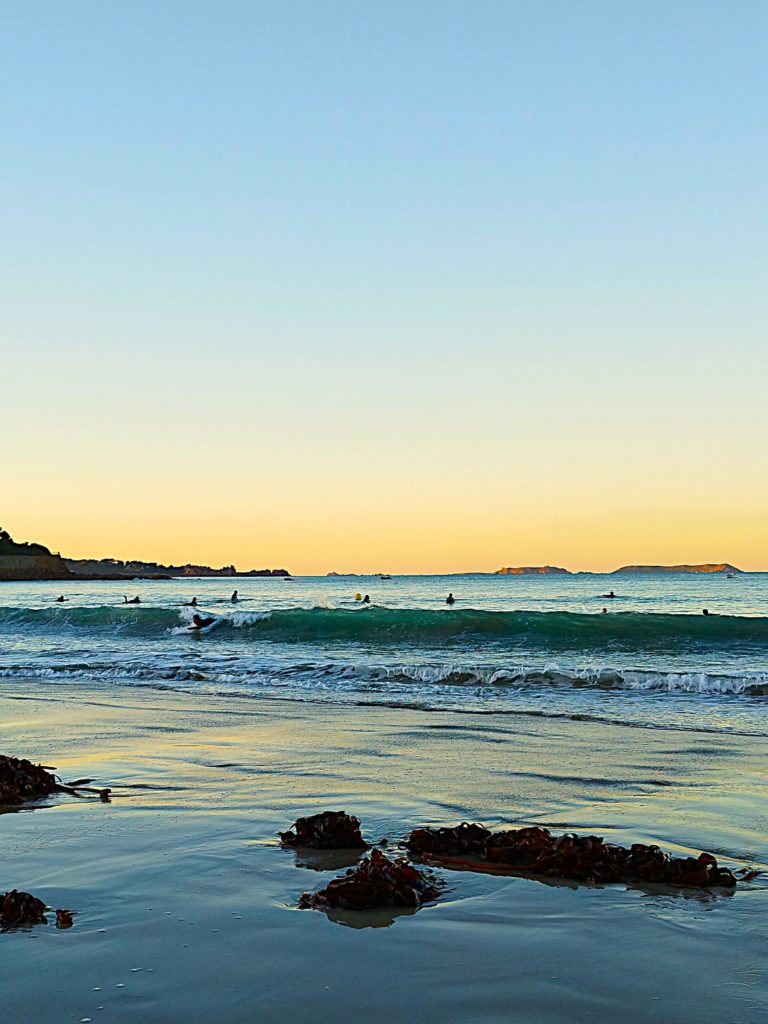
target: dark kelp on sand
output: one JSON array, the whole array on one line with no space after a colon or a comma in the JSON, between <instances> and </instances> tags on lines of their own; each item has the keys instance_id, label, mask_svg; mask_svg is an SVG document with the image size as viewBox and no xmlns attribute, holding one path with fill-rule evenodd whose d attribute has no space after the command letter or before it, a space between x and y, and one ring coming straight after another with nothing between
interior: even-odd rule
<instances>
[{"instance_id":1,"label":"dark kelp on sand","mask_svg":"<svg viewBox=\"0 0 768 1024\"><path fill-rule=\"evenodd\" d=\"M28 893L16 890L11 890L0 896L0 932L6 932L14 929L32 926L38 924L47 924L46 905L42 900ZM71 910L56 909L56 928L65 929L71 927L73 923Z\"/></svg>"},{"instance_id":2,"label":"dark kelp on sand","mask_svg":"<svg viewBox=\"0 0 768 1024\"><path fill-rule=\"evenodd\" d=\"M389 858L379 850L374 849L357 867L334 879L323 889L314 893L304 893L299 900L299 907L303 909L327 909L362 910L385 907L417 909L425 903L434 901L441 892L441 883L429 872L417 869L405 858Z\"/></svg>"},{"instance_id":3,"label":"dark kelp on sand","mask_svg":"<svg viewBox=\"0 0 768 1024\"><path fill-rule=\"evenodd\" d=\"M9 806L18 806L27 802L41 799L55 792L63 792L78 796L84 793L92 793L99 796L102 802L109 802L110 789L106 788L98 789L87 786L88 780L77 780L73 785L66 785L46 767L34 764L28 760L0 754L0 805Z\"/></svg>"},{"instance_id":4,"label":"dark kelp on sand","mask_svg":"<svg viewBox=\"0 0 768 1024\"><path fill-rule=\"evenodd\" d=\"M406 843L407 848L427 861L467 870L493 870L499 873L553 877L589 883L636 882L663 883L674 886L717 887L733 888L738 882L731 869L720 866L713 855L703 852L697 857L672 857L655 845L635 844L628 848L604 842L601 837L570 834L555 836L547 829L535 826L493 833L479 824L463 823L453 828L421 828L412 831Z\"/></svg>"},{"instance_id":5,"label":"dark kelp on sand","mask_svg":"<svg viewBox=\"0 0 768 1024\"><path fill-rule=\"evenodd\" d=\"M317 849L366 849L370 846L363 838L360 831L360 820L341 811L326 811L309 816L299 818L292 826L290 830L279 834L282 844L291 847L301 847Z\"/></svg>"},{"instance_id":6,"label":"dark kelp on sand","mask_svg":"<svg viewBox=\"0 0 768 1024\"><path fill-rule=\"evenodd\" d=\"M566 834L556 837L548 829L536 826L493 832L479 823L463 823L454 827L426 827L413 830L404 844L410 853L426 861L455 869L534 877L547 877L586 883L662 883L673 886L734 888L738 879L730 869L719 865L714 855L702 852L698 857L673 857L654 845L634 844L629 848L605 842L601 837ZM368 857L316 893L305 893L300 897L299 908L358 910L382 907L417 908L438 898L444 883L429 872L420 871L404 857L390 859L375 848ZM289 832L279 834L284 845L334 849L366 845L360 834L358 819L343 812L325 812L299 819ZM751 876L744 869L743 879Z\"/></svg>"}]
</instances>

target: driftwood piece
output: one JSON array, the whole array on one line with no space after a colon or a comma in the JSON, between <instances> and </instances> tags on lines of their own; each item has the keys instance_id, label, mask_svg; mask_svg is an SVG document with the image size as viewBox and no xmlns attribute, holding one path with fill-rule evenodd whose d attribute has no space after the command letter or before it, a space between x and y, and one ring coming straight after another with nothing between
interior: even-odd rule
<instances>
[{"instance_id":1,"label":"driftwood piece","mask_svg":"<svg viewBox=\"0 0 768 1024\"><path fill-rule=\"evenodd\" d=\"M675 886L718 887L734 887L738 880L730 869L720 866L713 855L703 852L697 857L673 857L654 845L634 844L629 848L607 843L601 837L570 834L555 836L547 829L534 826L494 833L480 826L464 823L454 828L423 828L412 831L406 843L407 848L428 861L471 870L494 869L494 873L535 875L595 883L620 882L660 882Z\"/></svg>"},{"instance_id":2,"label":"driftwood piece","mask_svg":"<svg viewBox=\"0 0 768 1024\"><path fill-rule=\"evenodd\" d=\"M417 908L437 898L441 890L441 886L431 873L416 868L405 858L390 859L379 850L374 849L357 867L334 879L323 889L314 893L304 893L299 900L299 908L359 910L383 907Z\"/></svg>"},{"instance_id":3,"label":"driftwood piece","mask_svg":"<svg viewBox=\"0 0 768 1024\"><path fill-rule=\"evenodd\" d=\"M341 811L326 811L313 815L300 818L292 825L290 830L279 834L283 845L294 847L304 847L318 849L367 849L369 845L363 838L360 831L360 820Z\"/></svg>"}]
</instances>

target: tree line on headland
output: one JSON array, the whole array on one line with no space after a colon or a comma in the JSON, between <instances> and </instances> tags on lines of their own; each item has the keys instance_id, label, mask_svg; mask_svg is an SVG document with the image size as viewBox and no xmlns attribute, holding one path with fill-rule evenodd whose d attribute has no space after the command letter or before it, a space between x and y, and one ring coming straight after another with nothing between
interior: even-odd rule
<instances>
[{"instance_id":1,"label":"tree line on headland","mask_svg":"<svg viewBox=\"0 0 768 1024\"><path fill-rule=\"evenodd\" d=\"M103 580L139 578L168 579L178 577L285 577L292 575L285 569L263 569L240 572L232 565L219 568L196 564L170 565L134 560L125 561L111 558L101 559L66 559L39 543L16 543L7 531L0 528L0 580L55 580L78 579Z\"/></svg>"}]
</instances>

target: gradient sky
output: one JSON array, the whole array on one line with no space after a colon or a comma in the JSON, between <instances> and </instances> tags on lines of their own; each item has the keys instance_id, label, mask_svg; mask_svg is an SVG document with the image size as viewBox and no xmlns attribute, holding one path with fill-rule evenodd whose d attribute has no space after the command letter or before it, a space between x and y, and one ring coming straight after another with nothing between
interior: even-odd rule
<instances>
[{"instance_id":1,"label":"gradient sky","mask_svg":"<svg viewBox=\"0 0 768 1024\"><path fill-rule=\"evenodd\" d=\"M287 567L294 572L491 570L503 565L550 563L603 570L628 562L731 561L744 568L768 569L768 320L765 303L768 214L768 12L763 2L498 2L99 2L1 2L0 489L0 522L19 539L38 539L72 557L107 556Z\"/></svg>"}]
</instances>

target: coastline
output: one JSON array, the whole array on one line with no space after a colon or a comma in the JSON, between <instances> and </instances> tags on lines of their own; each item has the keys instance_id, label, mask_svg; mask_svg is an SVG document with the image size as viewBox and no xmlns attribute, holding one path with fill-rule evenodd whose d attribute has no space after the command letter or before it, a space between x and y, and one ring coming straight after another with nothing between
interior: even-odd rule
<instances>
[{"instance_id":1,"label":"coastline","mask_svg":"<svg viewBox=\"0 0 768 1024\"><path fill-rule=\"evenodd\" d=\"M758 1022L768 1011L764 967L758 959L768 887L758 881L729 894L547 884L531 880L446 872L446 899L411 916L365 915L335 923L319 912L294 910L299 893L323 885L338 869L278 847L275 833L303 814L332 807L359 815L367 837L397 839L414 826L482 819L487 824L539 823L558 831L596 832L619 842L651 841L671 850L709 849L727 863L768 863L761 813L766 779L762 739L702 733L644 732L606 723L448 714L390 708L196 696L139 688L93 689L16 680L0 685L1 750L57 766L62 778L92 777L115 788L112 805L62 796L40 807L0 816L0 846L6 887L28 889L52 904L77 910L74 928L62 933L51 926L0 936L5 1018L10 1023L127 1019L244 1022L259 1014L304 1022L381 1013L390 1019L553 1022L624 1019L631 1024L688 1021L694 1004L697 1020L717 1024L730 1019Z\"/></svg>"}]
</instances>

